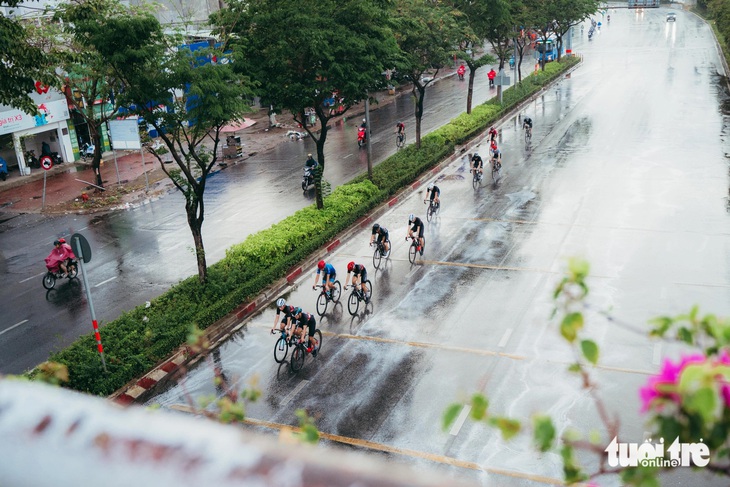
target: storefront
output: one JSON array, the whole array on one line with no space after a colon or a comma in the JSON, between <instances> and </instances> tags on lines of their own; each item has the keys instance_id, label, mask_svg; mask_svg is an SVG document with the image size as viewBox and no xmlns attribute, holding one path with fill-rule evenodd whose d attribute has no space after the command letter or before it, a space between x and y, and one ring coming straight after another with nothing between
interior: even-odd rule
<instances>
[{"instance_id":1,"label":"storefront","mask_svg":"<svg viewBox=\"0 0 730 487\"><path fill-rule=\"evenodd\" d=\"M38 107L39 114L34 116L11 107L0 105L0 155L5 159L12 174L15 169L22 175L29 175L32 169L38 167L37 162L44 150L51 153L57 153L62 161L74 161L74 153L69 126L67 122L70 117L68 105L62 92L39 85L36 91L30 95Z\"/></svg>"}]
</instances>

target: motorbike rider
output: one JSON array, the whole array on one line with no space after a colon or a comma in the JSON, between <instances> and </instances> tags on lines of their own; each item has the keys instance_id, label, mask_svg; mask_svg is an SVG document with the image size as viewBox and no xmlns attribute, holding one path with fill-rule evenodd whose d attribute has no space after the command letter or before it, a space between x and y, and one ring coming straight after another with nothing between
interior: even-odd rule
<instances>
[{"instance_id":1,"label":"motorbike rider","mask_svg":"<svg viewBox=\"0 0 730 487\"><path fill-rule=\"evenodd\" d=\"M494 81L497 73L495 72L493 68L491 68L487 75L489 80L489 87L492 88L494 87Z\"/></svg>"},{"instance_id":2,"label":"motorbike rider","mask_svg":"<svg viewBox=\"0 0 730 487\"><path fill-rule=\"evenodd\" d=\"M361 123L358 129L358 138L359 140L362 135L362 138L363 142L366 142L368 136L367 123L365 118L363 118Z\"/></svg>"},{"instance_id":3,"label":"motorbike rider","mask_svg":"<svg viewBox=\"0 0 730 487\"><path fill-rule=\"evenodd\" d=\"M464 78L466 68L465 67L463 63L462 63L457 70L457 72L459 80L463 80Z\"/></svg>"},{"instance_id":4,"label":"motorbike rider","mask_svg":"<svg viewBox=\"0 0 730 487\"><path fill-rule=\"evenodd\" d=\"M306 159L305 166L306 168L310 168L312 170L316 168L318 164L318 162L313 158L313 154L309 152L308 157L307 161Z\"/></svg>"},{"instance_id":5,"label":"motorbike rider","mask_svg":"<svg viewBox=\"0 0 730 487\"><path fill-rule=\"evenodd\" d=\"M57 268L60 268L63 273L63 277L67 277L68 273L68 266L70 262L76 258L70 245L62 238L61 238L53 242L54 248L45 260L47 268L52 271Z\"/></svg>"}]
</instances>

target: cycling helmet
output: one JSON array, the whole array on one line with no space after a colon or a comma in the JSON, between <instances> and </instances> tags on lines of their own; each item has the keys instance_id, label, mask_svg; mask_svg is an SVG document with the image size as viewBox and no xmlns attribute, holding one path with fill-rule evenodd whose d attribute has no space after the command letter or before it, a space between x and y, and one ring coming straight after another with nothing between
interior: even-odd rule
<instances>
[{"instance_id":1,"label":"cycling helmet","mask_svg":"<svg viewBox=\"0 0 730 487\"><path fill-rule=\"evenodd\" d=\"M432 190L434 186L433 184L429 184L427 188L428 191L431 191Z\"/></svg>"},{"instance_id":2,"label":"cycling helmet","mask_svg":"<svg viewBox=\"0 0 730 487\"><path fill-rule=\"evenodd\" d=\"M54 246L60 245L62 243L58 240L55 240L53 243Z\"/></svg>"},{"instance_id":3,"label":"cycling helmet","mask_svg":"<svg viewBox=\"0 0 730 487\"><path fill-rule=\"evenodd\" d=\"M474 153L472 159L476 159L480 157L478 153Z\"/></svg>"},{"instance_id":4,"label":"cycling helmet","mask_svg":"<svg viewBox=\"0 0 730 487\"><path fill-rule=\"evenodd\" d=\"M317 266L319 270L322 270L325 266L326 265L325 261L321 260L320 259Z\"/></svg>"},{"instance_id":5,"label":"cycling helmet","mask_svg":"<svg viewBox=\"0 0 730 487\"><path fill-rule=\"evenodd\" d=\"M296 307L293 312L293 315L296 316L302 313L302 309L300 307Z\"/></svg>"},{"instance_id":6,"label":"cycling helmet","mask_svg":"<svg viewBox=\"0 0 730 487\"><path fill-rule=\"evenodd\" d=\"M415 219L415 218L414 214L410 214L408 218L409 223L414 221Z\"/></svg>"},{"instance_id":7,"label":"cycling helmet","mask_svg":"<svg viewBox=\"0 0 730 487\"><path fill-rule=\"evenodd\" d=\"M375 223L372 228L373 233L374 232L378 232L380 229L380 225L377 223Z\"/></svg>"},{"instance_id":8,"label":"cycling helmet","mask_svg":"<svg viewBox=\"0 0 730 487\"><path fill-rule=\"evenodd\" d=\"M354 261L352 261L347 264L347 270L348 272L352 272L352 269L353 271L355 265Z\"/></svg>"},{"instance_id":9,"label":"cycling helmet","mask_svg":"<svg viewBox=\"0 0 730 487\"><path fill-rule=\"evenodd\" d=\"M276 302L276 306L280 308L286 305L286 302L284 298L279 298Z\"/></svg>"},{"instance_id":10,"label":"cycling helmet","mask_svg":"<svg viewBox=\"0 0 730 487\"><path fill-rule=\"evenodd\" d=\"M61 238L57 241L60 241L58 242L62 244L67 242L66 241L64 238L63 238Z\"/></svg>"}]
</instances>

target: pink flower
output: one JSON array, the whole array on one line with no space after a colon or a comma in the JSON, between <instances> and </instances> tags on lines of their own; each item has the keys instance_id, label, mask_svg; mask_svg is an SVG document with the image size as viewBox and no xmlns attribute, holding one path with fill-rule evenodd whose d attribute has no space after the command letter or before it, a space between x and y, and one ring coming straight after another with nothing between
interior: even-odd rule
<instances>
[{"instance_id":1,"label":"pink flower","mask_svg":"<svg viewBox=\"0 0 730 487\"><path fill-rule=\"evenodd\" d=\"M702 363L706 361L706 356L699 354L682 357L679 363L675 364L668 359L666 359L660 372L657 376L650 377L646 385L640 389L640 397L642 401L641 412L646 412L654 406L658 400L670 400L678 403L681 399L678 393L674 392L682 371L687 364ZM725 354L729 364L730 364L730 357ZM727 398L730 399L730 387Z\"/></svg>"}]
</instances>

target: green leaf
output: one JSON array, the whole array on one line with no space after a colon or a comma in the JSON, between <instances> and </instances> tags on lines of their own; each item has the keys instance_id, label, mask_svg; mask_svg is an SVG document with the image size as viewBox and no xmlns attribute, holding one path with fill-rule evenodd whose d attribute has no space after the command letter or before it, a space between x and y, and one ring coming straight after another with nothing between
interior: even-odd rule
<instances>
[{"instance_id":1,"label":"green leaf","mask_svg":"<svg viewBox=\"0 0 730 487\"><path fill-rule=\"evenodd\" d=\"M541 452L545 452L551 449L556 435L556 431L551 418L548 416L540 415L533 418L533 423L534 439L536 446Z\"/></svg>"},{"instance_id":2,"label":"green leaf","mask_svg":"<svg viewBox=\"0 0 730 487\"><path fill-rule=\"evenodd\" d=\"M582 368L582 367L580 363L573 363L568 367L568 371L570 372L577 373L581 372Z\"/></svg>"},{"instance_id":3,"label":"green leaf","mask_svg":"<svg viewBox=\"0 0 730 487\"><path fill-rule=\"evenodd\" d=\"M590 264L586 260L574 257L569 260L569 270L573 276L576 281L582 281L588 275L590 268Z\"/></svg>"},{"instance_id":4,"label":"green leaf","mask_svg":"<svg viewBox=\"0 0 730 487\"><path fill-rule=\"evenodd\" d=\"M691 345L694 341L693 338L693 334L691 330L685 327L680 327L678 331L678 338L683 341Z\"/></svg>"},{"instance_id":5,"label":"green leaf","mask_svg":"<svg viewBox=\"0 0 730 487\"><path fill-rule=\"evenodd\" d=\"M444 413L442 420L442 428L445 432L453 423L456 419L463 407L463 405L458 403L453 404L449 405Z\"/></svg>"},{"instance_id":6,"label":"green leaf","mask_svg":"<svg viewBox=\"0 0 730 487\"><path fill-rule=\"evenodd\" d=\"M485 418L487 409L489 403L487 397L479 393L477 393L472 396L472 400L471 417L475 420L479 421Z\"/></svg>"},{"instance_id":7,"label":"green leaf","mask_svg":"<svg viewBox=\"0 0 730 487\"><path fill-rule=\"evenodd\" d=\"M561 456L563 460L563 467L564 477L567 483L575 483L586 479L587 477L582 471L575 461L573 447L569 445L564 444L561 450Z\"/></svg>"},{"instance_id":8,"label":"green leaf","mask_svg":"<svg viewBox=\"0 0 730 487\"><path fill-rule=\"evenodd\" d=\"M714 388L708 387L703 387L695 392L686 396L683 404L686 410L692 412L699 414L706 423L712 423L714 420L714 413L718 403L718 398Z\"/></svg>"},{"instance_id":9,"label":"green leaf","mask_svg":"<svg viewBox=\"0 0 730 487\"><path fill-rule=\"evenodd\" d=\"M595 365L597 363L599 354L599 349L597 345L594 341L590 340L581 340L581 349L584 356L588 361Z\"/></svg>"},{"instance_id":10,"label":"green leaf","mask_svg":"<svg viewBox=\"0 0 730 487\"><path fill-rule=\"evenodd\" d=\"M508 418L502 417L494 417L489 420L490 424L498 428L501 432L503 439L508 440L515 436L521 429L521 424L519 421Z\"/></svg>"},{"instance_id":11,"label":"green leaf","mask_svg":"<svg viewBox=\"0 0 730 487\"><path fill-rule=\"evenodd\" d=\"M574 342L577 336L577 332L583 327L584 321L582 313L574 312L565 316L561 323L560 330L563 337L570 342Z\"/></svg>"}]
</instances>

